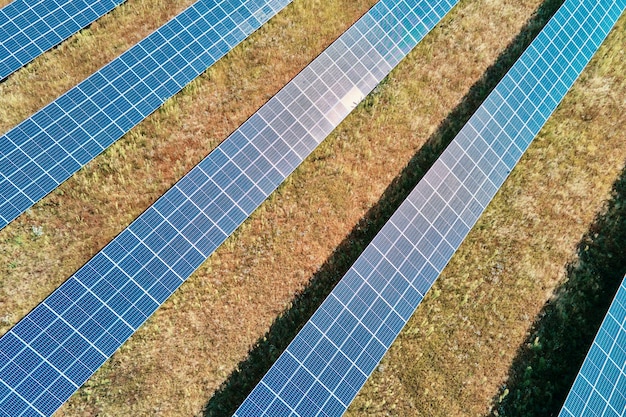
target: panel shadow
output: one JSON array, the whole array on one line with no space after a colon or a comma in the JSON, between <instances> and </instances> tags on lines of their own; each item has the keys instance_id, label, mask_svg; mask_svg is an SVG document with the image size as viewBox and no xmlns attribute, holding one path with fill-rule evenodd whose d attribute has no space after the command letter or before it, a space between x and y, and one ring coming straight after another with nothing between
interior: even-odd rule
<instances>
[{"instance_id":1,"label":"panel shadow","mask_svg":"<svg viewBox=\"0 0 626 417\"><path fill-rule=\"evenodd\" d=\"M577 246L577 259L566 266L566 282L555 291L554 295L541 310L534 323L525 342L521 345L511 366L508 380L493 401L490 417L503 416L511 417L556 416L560 410L612 300L626 272L626 183L626 169L624 169L613 186L611 198L596 218Z\"/></svg>"}]
</instances>

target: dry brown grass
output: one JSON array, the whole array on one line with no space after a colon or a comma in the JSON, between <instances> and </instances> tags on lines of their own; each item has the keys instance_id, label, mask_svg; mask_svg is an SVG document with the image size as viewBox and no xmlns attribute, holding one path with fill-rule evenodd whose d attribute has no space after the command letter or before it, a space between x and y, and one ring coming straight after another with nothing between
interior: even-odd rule
<instances>
[{"instance_id":1,"label":"dry brown grass","mask_svg":"<svg viewBox=\"0 0 626 417\"><path fill-rule=\"evenodd\" d=\"M354 416L436 416L485 415L492 404L490 400L506 380L509 368L532 323L557 286L562 283L576 246L609 195L613 183L622 170L626 159L626 117L622 111L626 100L625 61L626 20L623 16L609 39L537 138L407 325L383 362L384 366L370 379L347 415Z\"/></svg>"},{"instance_id":2,"label":"dry brown grass","mask_svg":"<svg viewBox=\"0 0 626 417\"><path fill-rule=\"evenodd\" d=\"M12 0L0 0L0 7L3 7L12 2Z\"/></svg>"},{"instance_id":3,"label":"dry brown grass","mask_svg":"<svg viewBox=\"0 0 626 417\"><path fill-rule=\"evenodd\" d=\"M287 181L114 356L58 414L70 416L195 416L253 345L371 206L515 35L541 0L462 2L394 72L369 109L360 107ZM382 373L377 371L353 406L349 415L476 415L486 412L534 315L550 295L575 244L599 208L626 157L623 138L616 127L625 123L614 115L626 93L610 72L619 62L617 51L609 51L585 77L532 147L387 356ZM293 76L376 0L297 1L77 175L0 233L0 315L3 332L88 259ZM120 52L184 5L133 0L102 20L87 32L43 57L0 86L0 130L6 130ZM612 108L602 87L608 83L619 92ZM579 113L591 109L597 114L591 122L578 121ZM37 236L32 227L42 227L43 236ZM145 22L131 30L134 21ZM597 144L604 137L608 146Z\"/></svg>"},{"instance_id":4,"label":"dry brown grass","mask_svg":"<svg viewBox=\"0 0 626 417\"><path fill-rule=\"evenodd\" d=\"M4 132L54 99L115 58L194 2L193 0L132 0L121 5L88 27L82 30L55 48L42 55L0 84L0 132Z\"/></svg>"}]
</instances>

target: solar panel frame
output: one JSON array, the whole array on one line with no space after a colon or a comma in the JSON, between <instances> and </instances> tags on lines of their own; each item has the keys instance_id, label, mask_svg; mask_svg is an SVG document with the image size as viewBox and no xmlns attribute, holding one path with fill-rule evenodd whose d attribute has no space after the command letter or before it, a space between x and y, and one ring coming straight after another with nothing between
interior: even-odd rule
<instances>
[{"instance_id":1,"label":"solar panel frame","mask_svg":"<svg viewBox=\"0 0 626 417\"><path fill-rule=\"evenodd\" d=\"M591 0L566 0L553 17L487 98L327 297L235 413L235 417L260 416L338 416L342 415L409 319L445 266L523 154L591 58L625 8L626 1L598 2ZM573 35L581 31L585 36L574 41Z\"/></svg>"},{"instance_id":2,"label":"solar panel frame","mask_svg":"<svg viewBox=\"0 0 626 417\"><path fill-rule=\"evenodd\" d=\"M214 150L105 247L0 339L0 412L16 416L37 411L45 416L51 414L108 358L279 185L389 72L401 56L420 40L457 1L382 0ZM376 19L396 13L401 15L403 5L415 9L418 5L437 16L426 23L404 23L405 39L392 40ZM368 36L361 58L371 66L358 63L359 58L349 51L348 42ZM351 66L344 75L338 63Z\"/></svg>"},{"instance_id":3,"label":"solar panel frame","mask_svg":"<svg viewBox=\"0 0 626 417\"><path fill-rule=\"evenodd\" d=\"M626 411L626 372L624 368L626 361L626 276L617 291L604 319L559 414L560 417L601 416L622 416Z\"/></svg>"},{"instance_id":4,"label":"solar panel frame","mask_svg":"<svg viewBox=\"0 0 626 417\"><path fill-rule=\"evenodd\" d=\"M56 46L80 30L86 27L124 2L124 0L58 1L51 0L16 0L0 9L0 81L27 64L40 55Z\"/></svg>"},{"instance_id":5,"label":"solar panel frame","mask_svg":"<svg viewBox=\"0 0 626 417\"><path fill-rule=\"evenodd\" d=\"M289 4L293 0L262 0L245 2L241 0L199 0L147 37L61 96L0 137L0 230L63 182L116 141L272 17Z\"/></svg>"}]
</instances>

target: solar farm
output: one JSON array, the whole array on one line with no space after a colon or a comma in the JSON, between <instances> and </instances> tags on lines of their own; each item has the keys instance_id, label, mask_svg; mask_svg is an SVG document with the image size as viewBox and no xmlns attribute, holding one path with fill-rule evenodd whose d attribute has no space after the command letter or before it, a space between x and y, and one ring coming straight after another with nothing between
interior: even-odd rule
<instances>
[{"instance_id":1,"label":"solar farm","mask_svg":"<svg viewBox=\"0 0 626 417\"><path fill-rule=\"evenodd\" d=\"M398 1L232 0L170 3L159 1L49 3L1 3L0 96L0 258L0 415L156 415L171 416L510 415L617 416L626 413L626 344L624 288L615 294L626 272L624 193L626 74L624 1Z\"/></svg>"}]
</instances>

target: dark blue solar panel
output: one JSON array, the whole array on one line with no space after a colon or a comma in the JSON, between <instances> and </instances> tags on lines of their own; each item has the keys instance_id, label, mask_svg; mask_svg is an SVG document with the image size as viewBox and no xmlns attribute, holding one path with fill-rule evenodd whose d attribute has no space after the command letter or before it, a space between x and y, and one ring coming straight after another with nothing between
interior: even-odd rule
<instances>
[{"instance_id":1,"label":"dark blue solar panel","mask_svg":"<svg viewBox=\"0 0 626 417\"><path fill-rule=\"evenodd\" d=\"M626 363L626 278L620 286L594 341L559 415L561 417L597 416L599 417L622 416L626 413L626 371L624 367Z\"/></svg>"},{"instance_id":2,"label":"dark blue solar panel","mask_svg":"<svg viewBox=\"0 0 626 417\"><path fill-rule=\"evenodd\" d=\"M41 54L57 45L81 29L87 26L122 3L125 0L64 1L48 0L15 0L0 10L0 81Z\"/></svg>"},{"instance_id":3,"label":"dark blue solar panel","mask_svg":"<svg viewBox=\"0 0 626 417\"><path fill-rule=\"evenodd\" d=\"M118 139L283 8L293 0L262 0L243 2L239 0L200 0L119 57L17 126L0 138L0 228L5 226L67 179Z\"/></svg>"},{"instance_id":4,"label":"dark blue solar panel","mask_svg":"<svg viewBox=\"0 0 626 417\"><path fill-rule=\"evenodd\" d=\"M362 254L235 413L237 417L262 416L338 416L342 415L417 307L451 257L522 155L604 39L626 6L625 1L567 0L464 127Z\"/></svg>"},{"instance_id":5,"label":"dark blue solar panel","mask_svg":"<svg viewBox=\"0 0 626 417\"><path fill-rule=\"evenodd\" d=\"M414 46L455 3L382 0L237 130L102 250L0 339L0 388L0 409L16 416L37 411L48 416L77 389L265 199L389 72L402 56ZM385 19L404 14L412 15L414 23L393 23L396 35L392 40L380 25ZM413 10L422 10L437 17L426 23ZM337 359L337 370L350 364ZM365 340L366 334L354 335L355 340ZM299 381L296 389L306 389L306 385ZM345 317L344 327L351 323L349 315ZM303 371L301 381L305 380L308 371ZM298 401L296 395L287 401Z\"/></svg>"}]
</instances>

